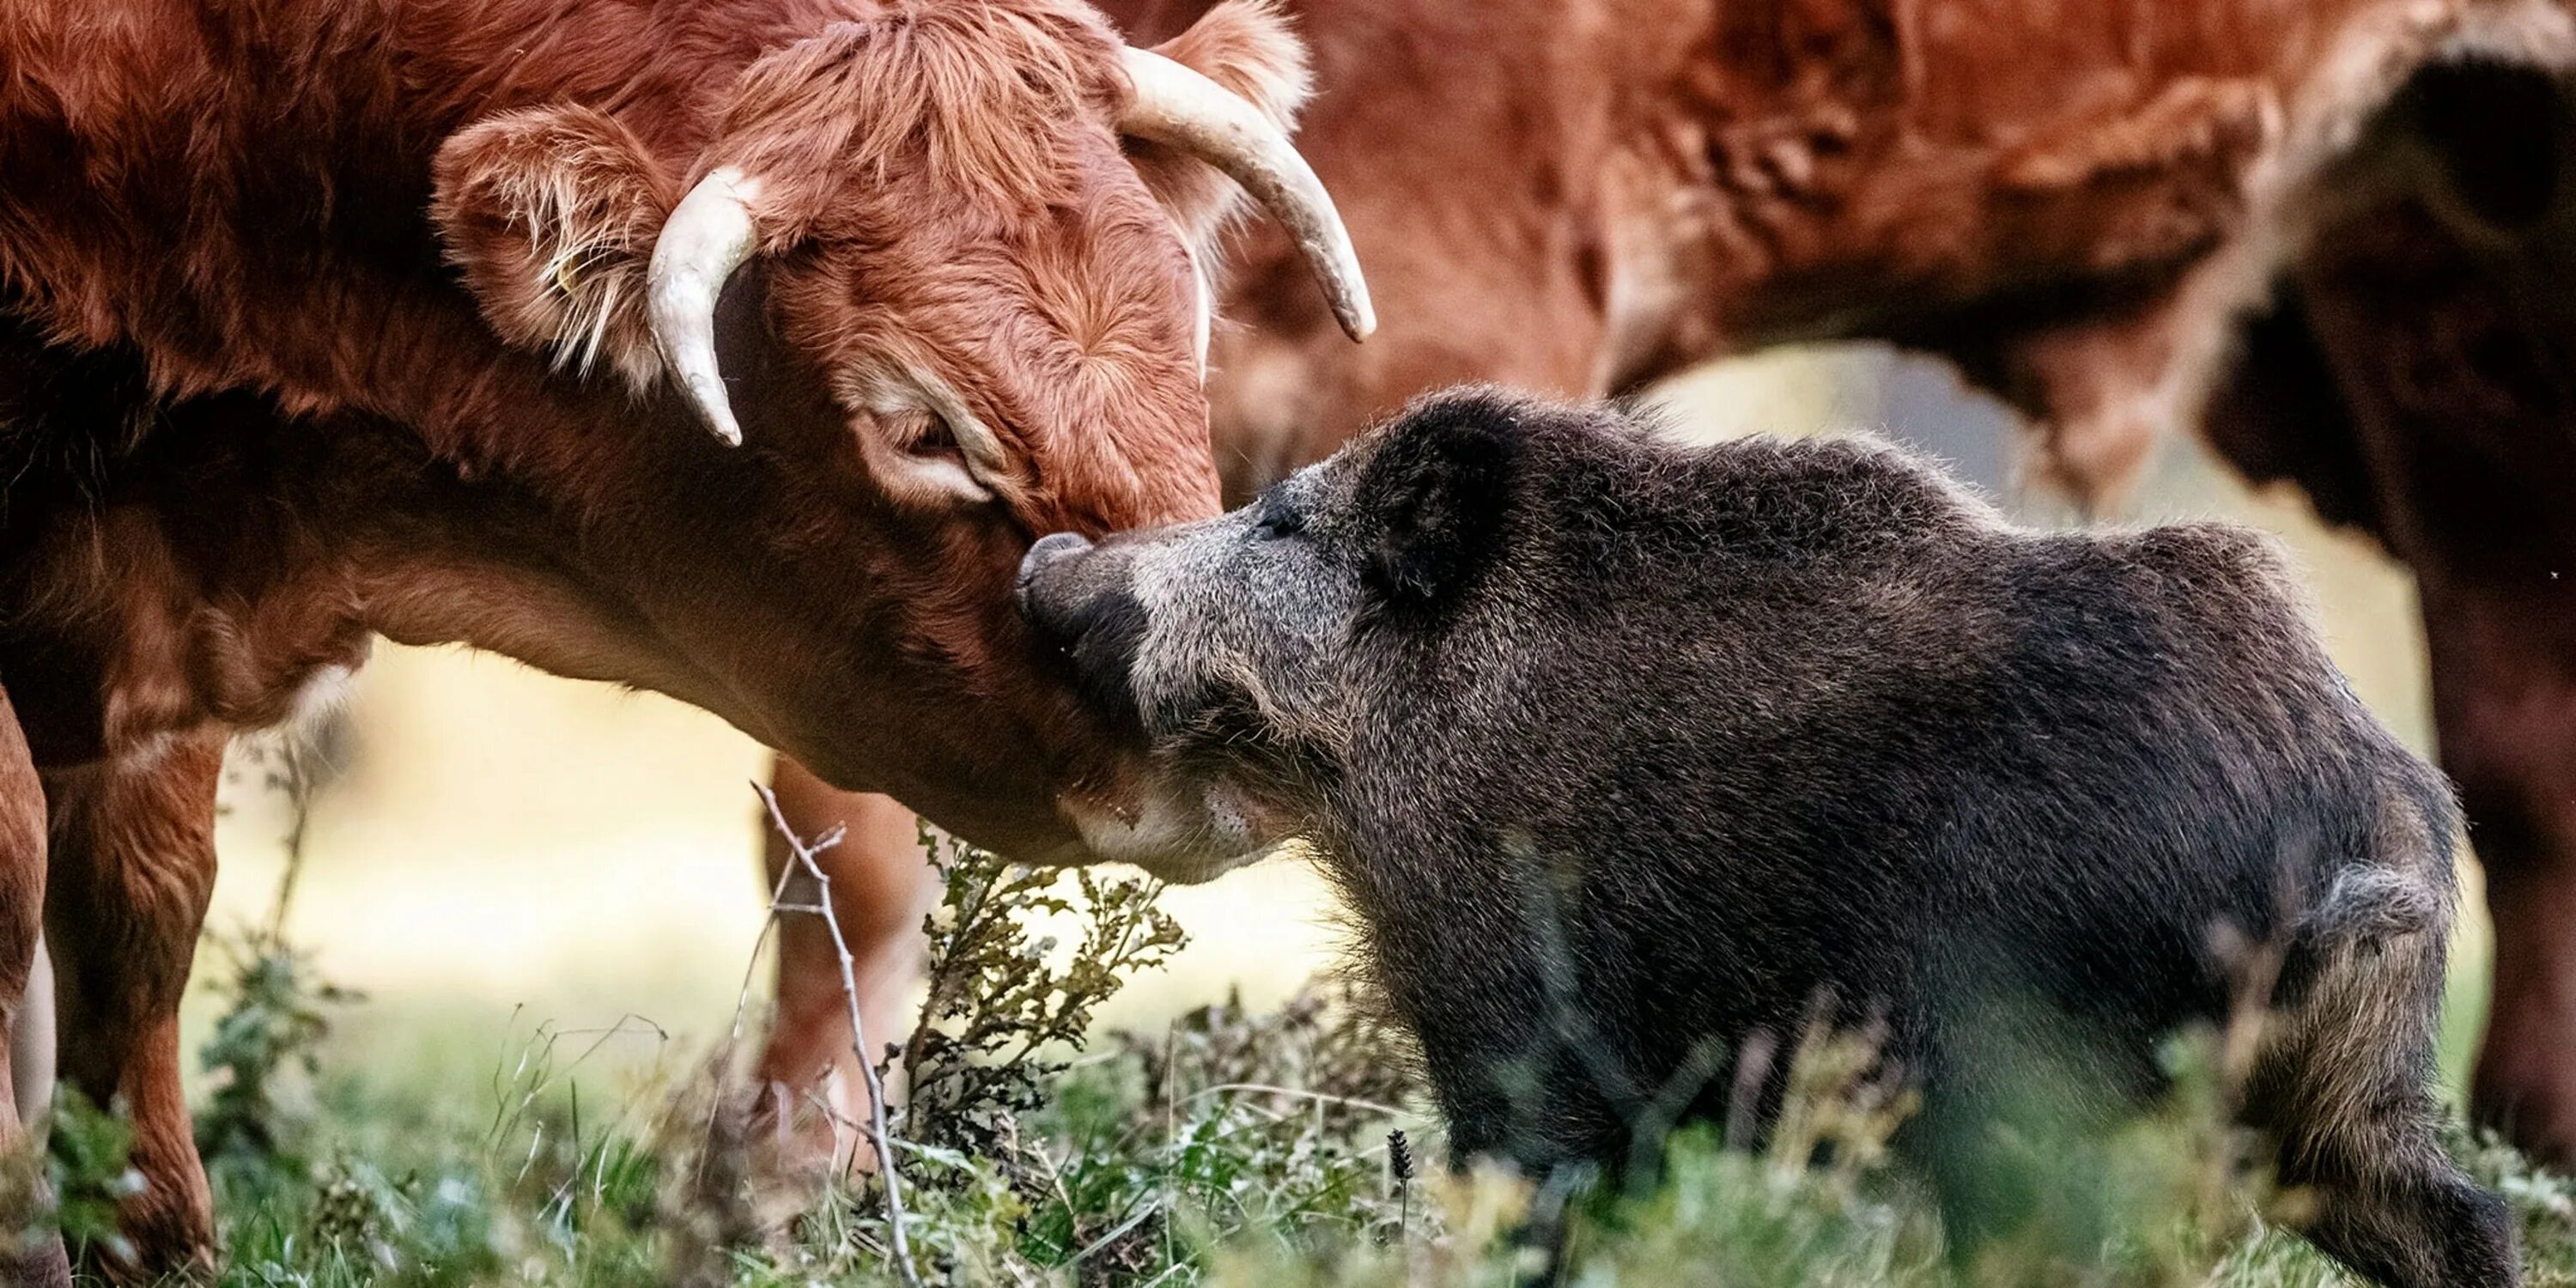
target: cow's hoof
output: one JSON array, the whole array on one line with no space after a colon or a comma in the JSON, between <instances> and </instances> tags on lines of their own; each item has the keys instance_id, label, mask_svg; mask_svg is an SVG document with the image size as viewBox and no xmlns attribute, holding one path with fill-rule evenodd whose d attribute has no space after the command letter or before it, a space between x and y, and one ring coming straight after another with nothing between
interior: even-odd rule
<instances>
[{"instance_id":1,"label":"cow's hoof","mask_svg":"<svg viewBox=\"0 0 2576 1288\"><path fill-rule=\"evenodd\" d=\"M778 1081L757 1082L743 1140L747 1177L755 1211L766 1229L785 1229L824 1198L836 1181L849 1180L874 1168L874 1152L838 1095L837 1078L827 1078L823 1085L801 1091Z\"/></svg>"}]
</instances>

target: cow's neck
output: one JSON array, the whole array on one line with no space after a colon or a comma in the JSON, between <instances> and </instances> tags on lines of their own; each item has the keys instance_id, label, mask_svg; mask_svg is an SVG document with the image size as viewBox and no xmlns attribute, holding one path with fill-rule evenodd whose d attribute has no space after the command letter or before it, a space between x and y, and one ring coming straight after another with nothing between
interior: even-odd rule
<instances>
[{"instance_id":1,"label":"cow's neck","mask_svg":"<svg viewBox=\"0 0 2576 1288\"><path fill-rule=\"evenodd\" d=\"M350 416L317 428L280 422L254 398L231 396L179 405L143 443L83 478L62 471L23 479L7 496L11 554L0 582L0 664L41 761L55 766L152 756L171 739L208 727L249 730L294 720L365 660L373 633L412 643L473 643L567 676L616 679L721 710L731 705L716 682L692 668L615 588L584 579L568 521L509 481L475 479L430 459L419 438L400 426Z\"/></svg>"}]
</instances>

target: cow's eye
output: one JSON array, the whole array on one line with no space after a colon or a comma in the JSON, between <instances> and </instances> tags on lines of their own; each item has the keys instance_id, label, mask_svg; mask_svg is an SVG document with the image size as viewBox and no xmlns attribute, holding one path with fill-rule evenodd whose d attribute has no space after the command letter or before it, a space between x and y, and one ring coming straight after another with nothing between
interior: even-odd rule
<instances>
[{"instance_id":1,"label":"cow's eye","mask_svg":"<svg viewBox=\"0 0 2576 1288\"><path fill-rule=\"evenodd\" d=\"M880 413L879 420L888 439L900 450L917 455L948 454L956 450L953 433L942 418L927 409L905 409L897 412Z\"/></svg>"}]
</instances>

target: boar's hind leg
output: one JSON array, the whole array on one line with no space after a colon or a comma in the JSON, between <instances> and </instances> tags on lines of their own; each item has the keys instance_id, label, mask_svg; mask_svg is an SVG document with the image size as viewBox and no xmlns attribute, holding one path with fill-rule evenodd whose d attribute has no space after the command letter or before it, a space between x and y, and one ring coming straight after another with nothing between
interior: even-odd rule
<instances>
[{"instance_id":1,"label":"boar's hind leg","mask_svg":"<svg viewBox=\"0 0 2576 1288\"><path fill-rule=\"evenodd\" d=\"M2443 970L2444 918L2428 886L2413 902L2433 912L2411 924L2325 931L2317 945L2317 974L2290 1012L2274 1018L2248 1091L2248 1116L2278 1143L2278 1181L2308 1200L2303 1234L2334 1258L2390 1288L2507 1288L2517 1282L2512 1225L2503 1200L2475 1185L2450 1159L2436 1136L2440 1113L2427 1089ZM2449 880L2447 863L2400 867L2414 875Z\"/></svg>"},{"instance_id":2,"label":"boar's hind leg","mask_svg":"<svg viewBox=\"0 0 2576 1288\"><path fill-rule=\"evenodd\" d=\"M2476 1186L2447 1157L2432 1130L2437 1111L2419 1090L2398 1099L2318 1107L2317 1113L2343 1117L2318 1124L2297 1150L2284 1149L2279 1180L2286 1186L2306 1191L2314 1205L2302 1233L2328 1254L2372 1279L2395 1288L2508 1288L2518 1282L2511 1218L2503 1199Z\"/></svg>"},{"instance_id":3,"label":"boar's hind leg","mask_svg":"<svg viewBox=\"0 0 2576 1288\"><path fill-rule=\"evenodd\" d=\"M25 1002L41 927L47 857L44 794L27 745L5 691L0 691L0 1017L6 1017L11 1035L28 1012ZM12 1238L0 1250L0 1285L69 1285L71 1273L59 1238L49 1234L22 1245ZM28 1147L8 1076L0 1076L0 1149L10 1152L7 1192L24 1201L39 1197L33 1181L36 1160L18 1152ZM0 1209L0 1238L37 1226L36 1213ZM0 1061L7 1061L11 1043L0 1039Z\"/></svg>"},{"instance_id":4,"label":"boar's hind leg","mask_svg":"<svg viewBox=\"0 0 2576 1288\"><path fill-rule=\"evenodd\" d=\"M178 1010L215 872L214 812L225 738L214 733L175 736L156 752L49 776L53 855L46 911L61 1010L60 1068L63 1077L100 1108L120 1104L132 1119L132 1165L144 1184L119 1203L118 1230L134 1252L130 1260L105 1256L101 1269L118 1281L153 1283L170 1274L211 1271L214 1251L210 1198L181 1088Z\"/></svg>"}]
</instances>

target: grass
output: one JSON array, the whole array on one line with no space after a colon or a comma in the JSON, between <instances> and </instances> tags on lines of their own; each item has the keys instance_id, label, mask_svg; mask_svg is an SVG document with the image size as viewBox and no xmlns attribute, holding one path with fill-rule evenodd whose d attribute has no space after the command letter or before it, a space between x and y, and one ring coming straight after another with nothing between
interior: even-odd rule
<instances>
[{"instance_id":1,"label":"grass","mask_svg":"<svg viewBox=\"0 0 2576 1288\"><path fill-rule=\"evenodd\" d=\"M1552 1231L1573 1285L2109 1285L2286 1288L2339 1282L2331 1266L2264 1218L2297 1202L2233 1166L2244 1153L2191 1041L2175 1046L2178 1095L2057 1187L2074 1208L1955 1267L1919 1186L1889 1154L1909 1100L1872 1080L1872 1053L1850 1035L1812 1034L1794 1052L1787 1109L1759 1150L1731 1149L1707 1126L1677 1134L1660 1177L1553 1193L1489 1169L1453 1175L1396 1040L1331 984L1263 1013L1228 1000L1148 1033L1089 1034L1096 1006L1179 947L1180 931L1155 909L1150 885L1092 876L1039 877L952 847L922 1025L904 1040L916 1092L894 1124L914 1269L922 1283L1278 1288L1536 1283ZM333 990L272 930L243 935L217 985L228 1008L199 1055L209 1072L197 1119L228 1247L224 1283L248 1285L895 1285L884 1191L866 1178L749 1183L733 1050L691 1050L664 1035L658 1068L601 1078L588 1057L619 1034L523 1025L514 1049L470 1095L393 1088L336 1071L316 1055L330 1023L364 1001ZM70 1099L55 1119L51 1161L61 1227L79 1243L114 1247L114 1196L133 1183L117 1114ZM2576 1284L2576 1182L2536 1172L2506 1148L2461 1136L2461 1156L2516 1206L2534 1288Z\"/></svg>"}]
</instances>

